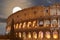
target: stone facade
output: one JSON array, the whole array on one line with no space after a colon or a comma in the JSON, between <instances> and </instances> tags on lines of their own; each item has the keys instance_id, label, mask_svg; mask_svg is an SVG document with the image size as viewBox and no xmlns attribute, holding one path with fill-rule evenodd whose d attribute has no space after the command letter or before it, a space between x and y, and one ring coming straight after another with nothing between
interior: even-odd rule
<instances>
[{"instance_id":1,"label":"stone facade","mask_svg":"<svg viewBox=\"0 0 60 40\"><path fill-rule=\"evenodd\" d=\"M23 39L24 40L41 40L39 39L44 40L49 40L47 39L52 40L60 40L59 38L60 36L60 30L59 32L60 24L59 26L60 22L60 5L56 4L54 5L52 5L48 7L40 6L33 7L25 9L24 9L13 14L8 17L7 22L7 28L6 26L7 30L8 33L11 29L12 28L14 27L14 31L16 32L14 32L16 35L16 37L19 37ZM12 23L12 19L14 22L13 26L11 26L13 22ZM41 32L41 33L40 34L40 32ZM47 35L47 33L48 33L48 34ZM40 35L40 36L39 37L39 35Z\"/></svg>"}]
</instances>

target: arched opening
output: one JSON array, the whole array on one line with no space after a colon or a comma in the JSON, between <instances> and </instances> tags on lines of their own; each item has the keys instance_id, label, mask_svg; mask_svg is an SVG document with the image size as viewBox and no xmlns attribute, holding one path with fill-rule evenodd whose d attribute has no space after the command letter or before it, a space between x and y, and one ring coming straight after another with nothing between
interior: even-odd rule
<instances>
[{"instance_id":1,"label":"arched opening","mask_svg":"<svg viewBox=\"0 0 60 40\"><path fill-rule=\"evenodd\" d=\"M23 39L26 39L26 34L27 33L23 32Z\"/></svg>"},{"instance_id":2,"label":"arched opening","mask_svg":"<svg viewBox=\"0 0 60 40\"><path fill-rule=\"evenodd\" d=\"M14 7L12 13L14 13L20 10L23 10L19 7Z\"/></svg>"},{"instance_id":3,"label":"arched opening","mask_svg":"<svg viewBox=\"0 0 60 40\"><path fill-rule=\"evenodd\" d=\"M36 39L37 39L37 33L35 32L33 32L33 38Z\"/></svg>"},{"instance_id":4,"label":"arched opening","mask_svg":"<svg viewBox=\"0 0 60 40\"><path fill-rule=\"evenodd\" d=\"M54 39L58 39L58 32L55 30L53 33L53 37Z\"/></svg>"},{"instance_id":5,"label":"arched opening","mask_svg":"<svg viewBox=\"0 0 60 40\"><path fill-rule=\"evenodd\" d=\"M29 31L28 36L28 38L31 38L31 33Z\"/></svg>"},{"instance_id":6,"label":"arched opening","mask_svg":"<svg viewBox=\"0 0 60 40\"><path fill-rule=\"evenodd\" d=\"M43 37L43 32L41 31L39 31L38 36L39 39L42 39Z\"/></svg>"},{"instance_id":7,"label":"arched opening","mask_svg":"<svg viewBox=\"0 0 60 40\"><path fill-rule=\"evenodd\" d=\"M47 39L50 39L51 37L50 32L48 30L45 35Z\"/></svg>"}]
</instances>

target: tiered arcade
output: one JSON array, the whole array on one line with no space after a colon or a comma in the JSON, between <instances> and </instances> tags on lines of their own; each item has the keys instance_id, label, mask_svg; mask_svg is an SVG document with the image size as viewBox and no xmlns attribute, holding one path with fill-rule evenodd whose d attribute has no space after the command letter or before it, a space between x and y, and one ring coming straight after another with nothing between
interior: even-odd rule
<instances>
[{"instance_id":1,"label":"tiered arcade","mask_svg":"<svg viewBox=\"0 0 60 40\"><path fill-rule=\"evenodd\" d=\"M8 33L8 35L11 29L12 19L14 20L14 26L15 36L21 38L23 38L23 40L60 40L59 36L60 38L60 29L59 31L60 27L60 5L56 4L54 5L52 5L48 7L40 6L33 7L25 9L24 9L13 14L8 17L7 22L7 32L5 33Z\"/></svg>"}]
</instances>

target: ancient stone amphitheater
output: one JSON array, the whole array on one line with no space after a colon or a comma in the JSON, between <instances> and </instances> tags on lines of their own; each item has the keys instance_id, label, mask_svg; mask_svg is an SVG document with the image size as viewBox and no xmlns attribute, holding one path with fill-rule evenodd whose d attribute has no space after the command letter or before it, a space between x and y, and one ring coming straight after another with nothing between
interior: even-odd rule
<instances>
[{"instance_id":1,"label":"ancient stone amphitheater","mask_svg":"<svg viewBox=\"0 0 60 40\"><path fill-rule=\"evenodd\" d=\"M52 5L48 6L50 7L41 6L37 6L25 9L24 9L13 14L8 17L7 22L6 32L9 36L10 34L15 36L12 36L18 38L19 38L23 40L60 40L60 29L59 31L60 27L60 5L59 4L56 4Z\"/></svg>"}]
</instances>

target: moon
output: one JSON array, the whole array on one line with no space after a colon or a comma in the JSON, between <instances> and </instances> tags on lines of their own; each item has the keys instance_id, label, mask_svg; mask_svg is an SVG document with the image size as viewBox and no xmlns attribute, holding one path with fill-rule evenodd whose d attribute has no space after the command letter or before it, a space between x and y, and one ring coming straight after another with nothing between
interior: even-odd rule
<instances>
[{"instance_id":1,"label":"moon","mask_svg":"<svg viewBox=\"0 0 60 40\"><path fill-rule=\"evenodd\" d=\"M14 13L20 10L22 10L22 8L18 7L14 7L12 13Z\"/></svg>"}]
</instances>

